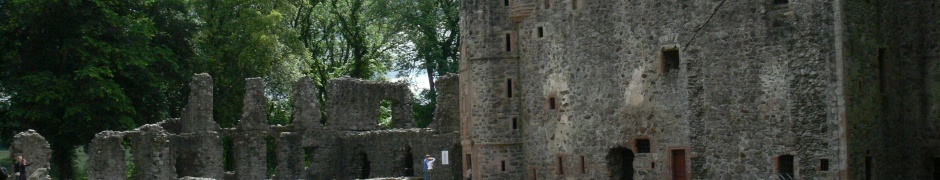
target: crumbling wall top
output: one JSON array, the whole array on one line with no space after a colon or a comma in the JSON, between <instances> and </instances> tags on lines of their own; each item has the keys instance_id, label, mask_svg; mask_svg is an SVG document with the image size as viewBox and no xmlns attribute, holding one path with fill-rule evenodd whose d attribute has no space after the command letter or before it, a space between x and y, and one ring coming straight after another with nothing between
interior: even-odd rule
<instances>
[{"instance_id":1,"label":"crumbling wall top","mask_svg":"<svg viewBox=\"0 0 940 180\"><path fill-rule=\"evenodd\" d=\"M328 92L328 101L327 111L329 114L329 124L342 130L348 130L361 131L382 129L378 126L381 101L387 100L392 102L392 126L396 128L409 128L414 127L414 118L412 114L412 94L406 83L401 83L370 81L356 79L346 77L334 79L329 81Z\"/></svg>"},{"instance_id":2,"label":"crumbling wall top","mask_svg":"<svg viewBox=\"0 0 940 180\"><path fill-rule=\"evenodd\" d=\"M216 130L220 127L213 121L213 81L210 75L205 73L203 73L194 75L190 84L190 94L188 99L189 101L183 111L183 114L181 118L182 126L181 128L183 132L212 131Z\"/></svg>"}]
</instances>

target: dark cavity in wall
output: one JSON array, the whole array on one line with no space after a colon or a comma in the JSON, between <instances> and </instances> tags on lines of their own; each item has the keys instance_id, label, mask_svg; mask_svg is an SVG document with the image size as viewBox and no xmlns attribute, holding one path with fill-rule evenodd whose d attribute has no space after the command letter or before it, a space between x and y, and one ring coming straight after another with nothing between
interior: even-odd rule
<instances>
[{"instance_id":1,"label":"dark cavity in wall","mask_svg":"<svg viewBox=\"0 0 940 180\"><path fill-rule=\"evenodd\" d=\"M629 149L625 147L616 147L611 149L610 149L606 158L607 160L607 166L610 173L609 179L614 180L633 180L634 167L633 166L634 156L633 152Z\"/></svg>"},{"instance_id":2,"label":"dark cavity in wall","mask_svg":"<svg viewBox=\"0 0 940 180\"><path fill-rule=\"evenodd\" d=\"M679 51L676 49L668 49L662 51L662 56L663 54L662 61L662 72L665 74L669 73L671 70L675 70L679 69L680 60Z\"/></svg>"},{"instance_id":3,"label":"dark cavity in wall","mask_svg":"<svg viewBox=\"0 0 940 180\"><path fill-rule=\"evenodd\" d=\"M864 175L865 175L864 179L867 180L871 180L872 178L872 166L873 160L871 156L866 156L864 160Z\"/></svg>"},{"instance_id":4,"label":"dark cavity in wall","mask_svg":"<svg viewBox=\"0 0 940 180\"><path fill-rule=\"evenodd\" d=\"M358 178L361 179L367 179L370 177L371 169L371 163L368 158L368 155L364 152L360 151L358 154L359 165L358 170L359 174Z\"/></svg>"},{"instance_id":5,"label":"dark cavity in wall","mask_svg":"<svg viewBox=\"0 0 940 180\"><path fill-rule=\"evenodd\" d=\"M235 158L233 149L234 143L233 139L230 137L224 137L223 140L223 147L222 145L223 151L223 167L224 171L234 171L235 167Z\"/></svg>"},{"instance_id":6,"label":"dark cavity in wall","mask_svg":"<svg viewBox=\"0 0 940 180\"><path fill-rule=\"evenodd\" d=\"M414 169L415 165L411 147L409 146L405 146L402 151L401 167L403 176L415 176L415 172Z\"/></svg>"},{"instance_id":7,"label":"dark cavity in wall","mask_svg":"<svg viewBox=\"0 0 940 180\"><path fill-rule=\"evenodd\" d=\"M822 171L829 171L829 160L827 159L820 159L820 163L819 170Z\"/></svg>"},{"instance_id":8,"label":"dark cavity in wall","mask_svg":"<svg viewBox=\"0 0 940 180\"><path fill-rule=\"evenodd\" d=\"M781 155L778 159L778 167L779 175L780 179L786 180L790 180L795 179L794 175L794 159L793 155Z\"/></svg>"},{"instance_id":9,"label":"dark cavity in wall","mask_svg":"<svg viewBox=\"0 0 940 180\"><path fill-rule=\"evenodd\" d=\"M305 169L309 169L313 163L314 158L316 151L319 148L317 147L305 147L303 148L304 152L304 165Z\"/></svg>"},{"instance_id":10,"label":"dark cavity in wall","mask_svg":"<svg viewBox=\"0 0 940 180\"><path fill-rule=\"evenodd\" d=\"M637 153L650 153L651 146L650 141L649 139L637 139L636 142Z\"/></svg>"},{"instance_id":11,"label":"dark cavity in wall","mask_svg":"<svg viewBox=\"0 0 940 180\"><path fill-rule=\"evenodd\" d=\"M266 166L267 172L266 170L267 176L265 177L270 177L274 174L277 167L277 144L275 140L271 137L265 137L264 139L266 143Z\"/></svg>"}]
</instances>

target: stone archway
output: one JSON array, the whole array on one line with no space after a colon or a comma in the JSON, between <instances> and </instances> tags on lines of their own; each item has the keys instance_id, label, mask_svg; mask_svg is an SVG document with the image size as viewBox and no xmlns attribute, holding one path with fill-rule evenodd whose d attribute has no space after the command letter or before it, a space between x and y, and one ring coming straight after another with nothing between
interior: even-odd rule
<instances>
[{"instance_id":1,"label":"stone archway","mask_svg":"<svg viewBox=\"0 0 940 180\"><path fill-rule=\"evenodd\" d=\"M609 150L608 154L606 157L608 170L609 170L611 180L633 180L634 169L633 165L634 157L634 153L630 149L623 147L618 146Z\"/></svg>"}]
</instances>

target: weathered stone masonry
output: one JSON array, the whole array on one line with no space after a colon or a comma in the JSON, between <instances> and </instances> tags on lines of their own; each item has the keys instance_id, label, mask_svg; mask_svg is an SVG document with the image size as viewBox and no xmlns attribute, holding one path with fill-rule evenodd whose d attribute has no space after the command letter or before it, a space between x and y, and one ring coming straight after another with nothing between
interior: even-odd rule
<instances>
[{"instance_id":1,"label":"weathered stone masonry","mask_svg":"<svg viewBox=\"0 0 940 180\"><path fill-rule=\"evenodd\" d=\"M472 168L476 179L749 179L778 179L784 177L804 179L925 179L940 176L936 166L940 161L939 111L940 47L940 3L933 1L835 0L697 1L675 0L606 1L587 0L462 0L461 5L461 141L465 168Z\"/></svg>"},{"instance_id":2,"label":"weathered stone masonry","mask_svg":"<svg viewBox=\"0 0 940 180\"><path fill-rule=\"evenodd\" d=\"M98 133L89 145L88 179L125 179L160 180L193 177L216 179L347 179L385 177L405 177L424 176L421 161L426 153L439 159L431 172L432 176L446 179L458 178L462 175L456 104L459 99L456 92L458 88L457 76L452 75L439 78L438 101L445 103L438 110L431 128L415 128L410 104L412 95L406 84L366 81L344 78L328 81L330 105L325 108L332 117L322 125L316 89L311 78L300 78L294 89L294 122L288 126L267 125L267 105L263 80L256 78L247 78L243 114L236 128L219 128L212 118L212 80L208 74L197 74L193 78L189 100L181 118L166 120L156 124L149 124L130 131L107 131ZM50 151L47 143L34 131L17 134L13 148L14 153L28 151L27 158L37 163L30 167L31 172L37 168L47 168ZM234 140L235 172L223 172L223 148L222 141L226 137ZM393 129L379 127L378 109L382 100L392 100ZM267 141L275 143L277 169L268 177ZM124 156L128 151L132 154L134 173L132 178L127 177L128 167ZM449 164L443 164L442 151L450 151Z\"/></svg>"}]
</instances>

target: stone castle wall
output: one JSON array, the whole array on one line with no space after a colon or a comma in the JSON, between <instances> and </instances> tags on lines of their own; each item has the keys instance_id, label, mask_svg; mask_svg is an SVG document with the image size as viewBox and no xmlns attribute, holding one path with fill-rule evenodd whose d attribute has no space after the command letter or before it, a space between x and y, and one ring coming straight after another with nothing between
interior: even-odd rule
<instances>
[{"instance_id":1,"label":"stone castle wall","mask_svg":"<svg viewBox=\"0 0 940 180\"><path fill-rule=\"evenodd\" d=\"M781 157L793 157L794 173L785 175L803 179L862 178L866 148L881 155L875 159L902 159L898 162L880 161L874 165L879 178L894 179L928 178L937 153L937 121L936 90L938 27L935 2L837 1L808 0L779 3L772 1L639 1L519 0L497 1L463 0L461 9L462 25L461 96L462 144L477 179L548 179L613 178L628 170L635 179L670 179L681 173L696 179L780 179ZM873 58L878 49L871 46L895 46L900 49L891 74L890 107L880 104ZM639 153L637 142L650 141L650 152ZM881 15L868 6L874 2L885 4ZM514 117L523 124L519 130L509 128ZM685 168L672 167L678 160L674 157L684 157ZM502 161L508 161L512 168L505 172L500 170ZM901 169L907 164L919 164L916 170ZM892 41L881 42L873 31ZM672 53L678 53L678 63L671 62ZM891 142L903 142L907 146L890 146ZM920 156L906 156L906 151Z\"/></svg>"}]
</instances>

